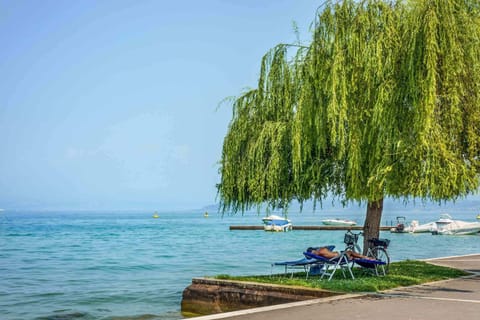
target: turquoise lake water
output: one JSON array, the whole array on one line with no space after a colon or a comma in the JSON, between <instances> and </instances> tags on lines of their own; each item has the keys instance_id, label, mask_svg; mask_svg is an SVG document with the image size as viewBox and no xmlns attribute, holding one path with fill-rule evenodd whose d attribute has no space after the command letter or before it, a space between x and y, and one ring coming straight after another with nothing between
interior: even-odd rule
<instances>
[{"instance_id":1,"label":"turquoise lake water","mask_svg":"<svg viewBox=\"0 0 480 320\"><path fill-rule=\"evenodd\" d=\"M189 285L193 277L223 274L239 275L258 274L270 274L270 262L298 259L306 247L329 244L343 248L343 231L295 231L284 233L271 233L260 231L229 230L229 225L261 225L260 217L256 213L224 217L213 212L205 219L202 211L180 212L159 212L160 217L154 220L150 212L16 212L8 211L0 212L0 316L4 320L23 319L181 319L180 304L183 289ZM381 236L391 239L389 250L392 260L427 258L475 253L480 253L480 236L434 236L430 234L394 234L384 231ZM321 225L320 220L326 217L354 218L363 225L364 209L336 210L311 213L293 213L289 215L295 225ZM392 224L397 215L407 215L407 220L416 219L425 222L436 220L443 210L417 211L386 208L382 224ZM455 219L475 221L476 208L449 211Z\"/></svg>"}]
</instances>

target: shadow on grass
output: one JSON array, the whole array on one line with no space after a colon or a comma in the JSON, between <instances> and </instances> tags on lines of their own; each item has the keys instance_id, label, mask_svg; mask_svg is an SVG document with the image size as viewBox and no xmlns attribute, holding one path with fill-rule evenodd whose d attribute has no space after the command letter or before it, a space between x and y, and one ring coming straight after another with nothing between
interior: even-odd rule
<instances>
[{"instance_id":1,"label":"shadow on grass","mask_svg":"<svg viewBox=\"0 0 480 320\"><path fill-rule=\"evenodd\" d=\"M341 272L337 272L331 281L327 281L327 279L319 280L320 276L310 276L306 280L306 272L300 272L286 275L282 274L265 275L253 276L238 276L220 275L215 278L221 279L241 281L247 281L270 284L298 286L321 289L338 292L376 292L394 288L415 285L435 281L459 277L469 275L466 271L446 267L433 265L422 261L412 260L391 263L389 267L389 273L385 276L376 276L362 268L351 268L356 279L344 278Z\"/></svg>"}]
</instances>

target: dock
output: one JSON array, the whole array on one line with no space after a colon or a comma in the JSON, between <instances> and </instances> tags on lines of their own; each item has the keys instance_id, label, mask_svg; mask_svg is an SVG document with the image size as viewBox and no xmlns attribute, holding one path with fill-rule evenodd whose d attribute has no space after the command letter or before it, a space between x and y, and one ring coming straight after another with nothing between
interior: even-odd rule
<instances>
[{"instance_id":1,"label":"dock","mask_svg":"<svg viewBox=\"0 0 480 320\"><path fill-rule=\"evenodd\" d=\"M345 231L348 230L356 230L360 231L363 230L363 226L329 226L325 225L315 226L305 226L299 225L301 226L293 226L291 230L306 230L313 231L311 230L320 231L334 231L341 230ZM264 227L261 225L234 225L229 228L231 230L264 230ZM380 226L380 231L389 231L393 226Z\"/></svg>"}]
</instances>

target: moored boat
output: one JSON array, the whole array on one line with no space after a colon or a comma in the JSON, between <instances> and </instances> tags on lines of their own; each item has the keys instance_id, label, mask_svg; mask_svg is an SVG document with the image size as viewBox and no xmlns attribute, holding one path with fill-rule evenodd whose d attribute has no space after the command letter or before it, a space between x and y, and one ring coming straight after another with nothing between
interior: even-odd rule
<instances>
[{"instance_id":1,"label":"moored boat","mask_svg":"<svg viewBox=\"0 0 480 320\"><path fill-rule=\"evenodd\" d=\"M419 224L419 220L412 220L409 225L405 226L405 224L400 223L395 227L391 229L391 232L396 233L426 233L435 231L437 227L436 226L436 222L431 222L423 224Z\"/></svg>"},{"instance_id":2,"label":"moored boat","mask_svg":"<svg viewBox=\"0 0 480 320\"><path fill-rule=\"evenodd\" d=\"M423 224L419 224L418 220L412 220L409 227L406 228L408 233L427 233L436 230L436 222L431 222Z\"/></svg>"},{"instance_id":3,"label":"moored boat","mask_svg":"<svg viewBox=\"0 0 480 320\"><path fill-rule=\"evenodd\" d=\"M356 225L356 221L346 219L342 219L336 218L334 219L325 219L320 221L325 225L338 226L352 226Z\"/></svg>"},{"instance_id":4,"label":"moored boat","mask_svg":"<svg viewBox=\"0 0 480 320\"><path fill-rule=\"evenodd\" d=\"M397 223L395 227L391 229L391 232L398 233L403 233L408 231L405 231L406 226L405 225L406 218L403 216L398 216L396 217Z\"/></svg>"},{"instance_id":5,"label":"moored boat","mask_svg":"<svg viewBox=\"0 0 480 320\"><path fill-rule=\"evenodd\" d=\"M271 215L262 219L264 226L264 230L267 231L284 232L292 230L292 225L291 220L290 220L286 218L275 215Z\"/></svg>"},{"instance_id":6,"label":"moored boat","mask_svg":"<svg viewBox=\"0 0 480 320\"><path fill-rule=\"evenodd\" d=\"M436 230L432 231L432 234L445 235L464 235L475 234L480 232L480 222L469 222L458 220L454 220L449 214L443 213L440 217L436 222Z\"/></svg>"}]
</instances>

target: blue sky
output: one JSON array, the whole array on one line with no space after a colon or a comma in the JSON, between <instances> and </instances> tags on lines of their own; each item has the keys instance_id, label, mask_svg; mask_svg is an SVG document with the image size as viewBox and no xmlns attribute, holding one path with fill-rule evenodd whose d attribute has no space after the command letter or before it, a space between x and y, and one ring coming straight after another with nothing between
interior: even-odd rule
<instances>
[{"instance_id":1,"label":"blue sky","mask_svg":"<svg viewBox=\"0 0 480 320\"><path fill-rule=\"evenodd\" d=\"M180 1L148 0L75 1L53 0L0 0L0 208L21 209L85 209L89 210L128 209L162 210L200 208L215 202L216 194L215 184L219 182L218 167L222 144L231 116L231 107L225 104L217 111L218 103L228 96L238 95L244 88L255 87L261 58L269 49L281 42L295 42L292 21L298 24L302 40L308 43L311 36L308 30L317 8L323 1L299 0L229 0Z\"/></svg>"}]
</instances>

